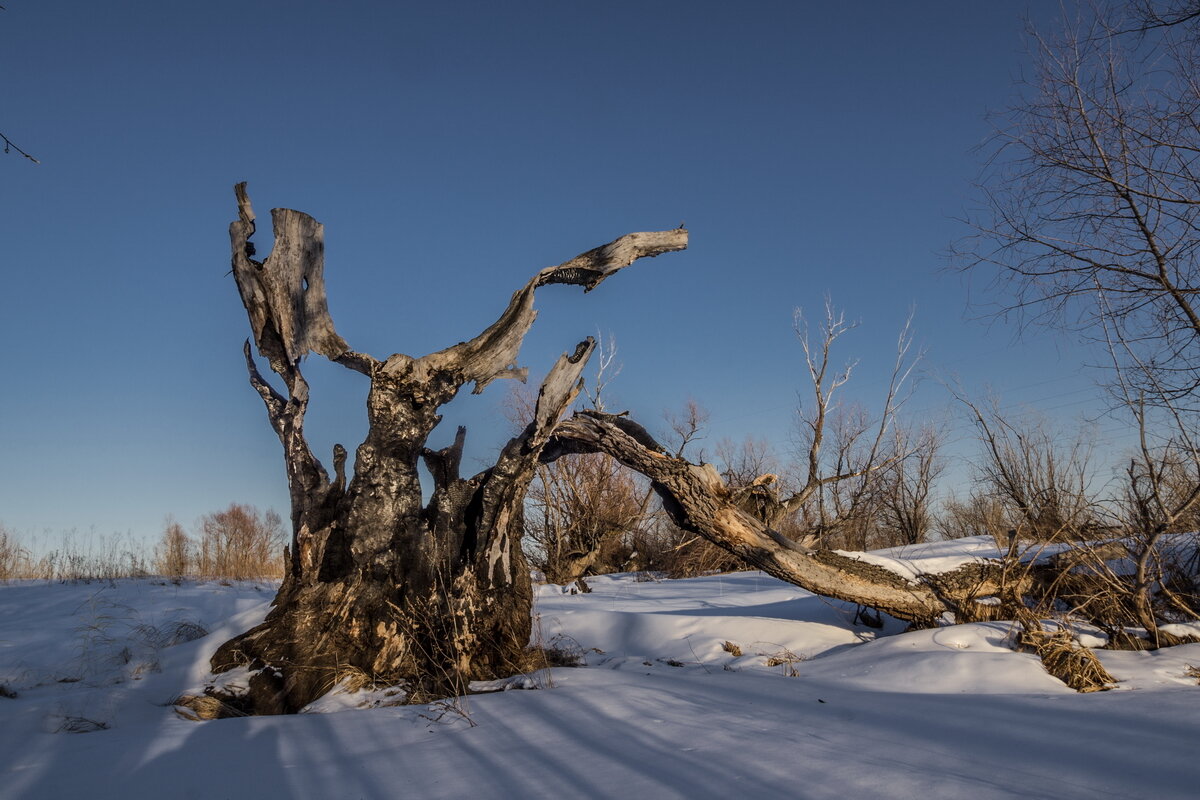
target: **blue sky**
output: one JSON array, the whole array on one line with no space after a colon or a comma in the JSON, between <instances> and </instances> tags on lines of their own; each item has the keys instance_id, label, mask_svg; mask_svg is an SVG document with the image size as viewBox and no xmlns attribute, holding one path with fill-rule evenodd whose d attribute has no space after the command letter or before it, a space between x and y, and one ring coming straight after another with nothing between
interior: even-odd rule
<instances>
[{"instance_id":1,"label":"blue sky","mask_svg":"<svg viewBox=\"0 0 1200 800\"><path fill-rule=\"evenodd\" d=\"M826 293L862 323L841 354L862 358L857 393L867 400L881 387L895 335L911 305L929 371L957 374L972 390L991 384L1009 404L1034 403L1060 416L1094 411L1097 391L1072 343L1045 332L1016 341L1011 327L972 320L963 279L944 272L946 246L967 232L956 219L970 208L990 111L1004 107L1024 66L1023 4L969 1L820 3L610 2L314 2L100 3L12 0L0 15L0 130L43 163L0 157L0 254L6 286L0 297L0 520L18 531L95 530L155 538L168 512L185 523L234 501L287 510L279 446L246 379L239 348L249 329L229 269L227 227L235 212L231 184L246 179L260 217L275 205L300 208L326 223L329 304L340 333L359 351L419 355L470 337L488 324L532 272L631 231L689 226L692 249L634 266L587 296L554 286L538 295L541 314L522 356L535 376L582 337L600 330L617 338L623 371L611 388L615 403L655 427L663 411L694 397L713 414L710 437L766 436L786 448L803 362L790 327L795 306L818 311ZM318 452L362 439L365 378L312 358L306 370L315 388L308 430ZM448 443L455 423L469 424L468 458L485 459L503 439L503 383L454 401L432 444ZM945 419L946 396L931 380L914 399L913 409Z\"/></svg>"}]
</instances>

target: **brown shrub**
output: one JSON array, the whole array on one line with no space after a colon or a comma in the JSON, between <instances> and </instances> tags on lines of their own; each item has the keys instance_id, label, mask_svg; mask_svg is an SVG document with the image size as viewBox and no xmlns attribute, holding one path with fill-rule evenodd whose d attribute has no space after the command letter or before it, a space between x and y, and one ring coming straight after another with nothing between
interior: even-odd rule
<instances>
[{"instance_id":1,"label":"brown shrub","mask_svg":"<svg viewBox=\"0 0 1200 800\"><path fill-rule=\"evenodd\" d=\"M201 521L201 533L197 557L197 573L206 577L219 577L237 580L257 578L279 578L283 573L284 528L280 517L275 511L259 512L255 507L234 503L224 510L204 516Z\"/></svg>"},{"instance_id":2,"label":"brown shrub","mask_svg":"<svg viewBox=\"0 0 1200 800\"><path fill-rule=\"evenodd\" d=\"M163 534L155 550L155 569L160 576L178 578L188 574L193 565L195 545L180 524L168 517Z\"/></svg>"}]
</instances>

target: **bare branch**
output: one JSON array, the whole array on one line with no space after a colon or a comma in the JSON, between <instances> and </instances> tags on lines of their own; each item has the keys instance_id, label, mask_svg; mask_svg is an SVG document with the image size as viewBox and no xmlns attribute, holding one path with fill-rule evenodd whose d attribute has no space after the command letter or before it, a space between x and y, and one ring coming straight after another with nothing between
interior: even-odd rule
<instances>
[{"instance_id":1,"label":"bare branch","mask_svg":"<svg viewBox=\"0 0 1200 800\"><path fill-rule=\"evenodd\" d=\"M411 370L414 375L455 372L461 377L459 384L475 381L474 393L480 393L493 379L518 375L515 364L522 343L536 316L533 304L536 289L540 286L558 283L584 286L586 292L593 289L606 278L638 259L686 249L688 240L686 228L669 231L628 234L606 245L593 249L559 265L541 270L521 289L515 293L499 319L474 339L414 360L403 356L390 358L384 368L387 373L398 373Z\"/></svg>"},{"instance_id":2,"label":"bare branch","mask_svg":"<svg viewBox=\"0 0 1200 800\"><path fill-rule=\"evenodd\" d=\"M15 150L20 155L36 164L41 164L39 160L20 148L1 132L0 134L0 140L3 140L4 146L4 153L8 154L11 150Z\"/></svg>"},{"instance_id":3,"label":"bare branch","mask_svg":"<svg viewBox=\"0 0 1200 800\"><path fill-rule=\"evenodd\" d=\"M602 334L598 330L596 340L597 364L593 384L593 388L589 390L585 384L584 392L592 409L599 411L605 411L604 397L603 392L610 382L620 375L622 366L619 362L615 362L617 348L615 336L610 334L606 343Z\"/></svg>"},{"instance_id":4,"label":"bare branch","mask_svg":"<svg viewBox=\"0 0 1200 800\"><path fill-rule=\"evenodd\" d=\"M1200 311L1193 300L1200 291L1200 263L1196 259L1200 217L1196 161L1200 148L1200 40L1190 16L1197 10L1194 0L1147 0L1133 3L1134 28L1117 4L1092 6L1056 38L1031 34L1038 73L995 134L989 168L980 187L985 210L974 222L977 234L959 248L965 269L988 269L1014 297L1000 312L1014 312L1022 321L1057 325L1103 343L1105 327L1118 328L1132 355L1155 371L1164 394L1136 376L1140 393L1177 402L1191 397L1200 386ZM1124 352L1115 366L1127 370L1131 365Z\"/></svg>"},{"instance_id":5,"label":"bare branch","mask_svg":"<svg viewBox=\"0 0 1200 800\"><path fill-rule=\"evenodd\" d=\"M906 452L885 452L889 432L905 399L902 394L921 356L910 358L912 339L910 312L897 338L896 354L879 416L873 423L864 412L849 412L837 407L838 392L849 380L857 362L849 362L842 370L831 375L829 369L833 347L839 338L858 325L846 321L844 312L838 312L827 297L820 346L811 345L802 313L797 309L795 329L803 350L813 395L812 408L801 418L802 432L807 439L804 479L798 490L782 500L771 520L775 524L813 502L818 503L819 529L829 528L824 501L826 488L876 475L907 456ZM854 515L873 487L873 481L862 480L847 492L846 505L838 510L840 517L847 518ZM826 437L832 433L834 437L834 450L830 460L825 452ZM835 502L843 498L836 490L833 495ZM759 494L770 494L761 488Z\"/></svg>"}]
</instances>

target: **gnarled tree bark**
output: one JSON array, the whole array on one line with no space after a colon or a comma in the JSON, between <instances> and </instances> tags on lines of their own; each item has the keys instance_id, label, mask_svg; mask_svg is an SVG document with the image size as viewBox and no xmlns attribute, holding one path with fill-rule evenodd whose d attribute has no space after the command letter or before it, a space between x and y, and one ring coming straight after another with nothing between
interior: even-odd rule
<instances>
[{"instance_id":1,"label":"gnarled tree bark","mask_svg":"<svg viewBox=\"0 0 1200 800\"><path fill-rule=\"evenodd\" d=\"M243 183L236 187L239 217L230 227L234 273L258 350L287 388L278 392L257 369L248 341L245 347L246 367L283 447L291 497L293 534L285 579L264 623L222 645L211 660L215 673L241 666L251 669L248 695L229 699L251 714L296 712L352 672L389 684L405 682L414 697L452 694L468 681L518 672L530 632L531 578L520 546L524 493L554 427L579 392L580 375L594 346L590 338L559 359L540 388L534 420L504 447L494 466L466 479L459 472L465 430L460 428L452 446L436 451L425 446L440 418L437 411L471 381L477 393L495 378L526 376L514 361L536 314L532 305L537 288L551 284L579 285L587 291L637 259L687 248L686 229L628 235L537 273L514 296L498 320L474 339L419 358L396 354L382 360L352 350L335 329L327 307L323 277L323 227L310 216L287 208L272 211L275 243L265 261L254 260L255 217ZM346 449L334 447L332 479L304 439L303 424L309 395L300 360L312 351L369 377L369 433L357 450L352 479L346 479ZM417 463L423 459L435 481L430 500L423 504Z\"/></svg>"}]
</instances>

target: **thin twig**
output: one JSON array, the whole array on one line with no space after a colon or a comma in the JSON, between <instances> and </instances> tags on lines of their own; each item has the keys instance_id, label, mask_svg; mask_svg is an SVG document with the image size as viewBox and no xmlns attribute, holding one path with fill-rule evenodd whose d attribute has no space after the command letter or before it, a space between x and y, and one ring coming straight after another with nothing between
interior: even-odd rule
<instances>
[{"instance_id":1,"label":"thin twig","mask_svg":"<svg viewBox=\"0 0 1200 800\"><path fill-rule=\"evenodd\" d=\"M0 134L0 139L3 139L4 145L4 153L8 154L10 150L14 150L22 156L36 164L41 164L39 160L20 148L1 132ZM4 9L0 6L0 10Z\"/></svg>"}]
</instances>

